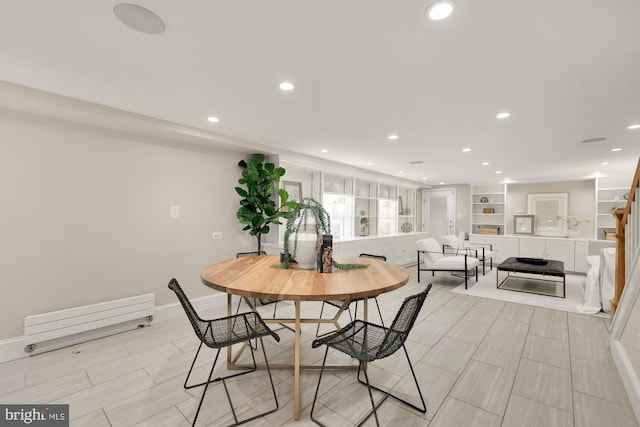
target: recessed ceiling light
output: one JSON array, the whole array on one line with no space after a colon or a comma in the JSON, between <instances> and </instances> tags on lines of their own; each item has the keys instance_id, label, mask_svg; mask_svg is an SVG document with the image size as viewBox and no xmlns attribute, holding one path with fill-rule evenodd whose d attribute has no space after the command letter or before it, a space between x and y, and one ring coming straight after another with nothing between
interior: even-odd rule
<instances>
[{"instance_id":1,"label":"recessed ceiling light","mask_svg":"<svg viewBox=\"0 0 640 427\"><path fill-rule=\"evenodd\" d=\"M166 29L166 25L162 19L157 14L146 8L137 4L125 3L118 3L113 8L113 13L123 24L137 31L149 34L162 34Z\"/></svg>"},{"instance_id":2,"label":"recessed ceiling light","mask_svg":"<svg viewBox=\"0 0 640 427\"><path fill-rule=\"evenodd\" d=\"M209 116L207 120L212 123L217 123L219 122L219 118L218 118L214 116Z\"/></svg>"},{"instance_id":3,"label":"recessed ceiling light","mask_svg":"<svg viewBox=\"0 0 640 427\"><path fill-rule=\"evenodd\" d=\"M445 183L444 182L440 182L439 185L444 185Z\"/></svg>"},{"instance_id":4,"label":"recessed ceiling light","mask_svg":"<svg viewBox=\"0 0 640 427\"><path fill-rule=\"evenodd\" d=\"M453 9L453 2L450 0L441 0L435 2L428 7L426 13L429 18L433 20L441 20L446 18L452 13Z\"/></svg>"},{"instance_id":5,"label":"recessed ceiling light","mask_svg":"<svg viewBox=\"0 0 640 427\"><path fill-rule=\"evenodd\" d=\"M630 130L636 129L639 129L640 128L640 124L633 124L629 126L626 128Z\"/></svg>"},{"instance_id":6,"label":"recessed ceiling light","mask_svg":"<svg viewBox=\"0 0 640 427\"><path fill-rule=\"evenodd\" d=\"M487 162L483 162L482 164L483 166L487 166L491 163Z\"/></svg>"},{"instance_id":7,"label":"recessed ceiling light","mask_svg":"<svg viewBox=\"0 0 640 427\"><path fill-rule=\"evenodd\" d=\"M321 149L321 151L320 149L321 153L328 153L329 150L327 149Z\"/></svg>"},{"instance_id":8,"label":"recessed ceiling light","mask_svg":"<svg viewBox=\"0 0 640 427\"><path fill-rule=\"evenodd\" d=\"M501 172L503 171L497 171L494 173L499 174L503 173Z\"/></svg>"},{"instance_id":9,"label":"recessed ceiling light","mask_svg":"<svg viewBox=\"0 0 640 427\"><path fill-rule=\"evenodd\" d=\"M367 162L367 165L372 166L370 165L374 165L374 163L372 162Z\"/></svg>"},{"instance_id":10,"label":"recessed ceiling light","mask_svg":"<svg viewBox=\"0 0 640 427\"><path fill-rule=\"evenodd\" d=\"M428 180L428 178L427 177L423 177L422 180Z\"/></svg>"},{"instance_id":11,"label":"recessed ceiling light","mask_svg":"<svg viewBox=\"0 0 640 427\"><path fill-rule=\"evenodd\" d=\"M399 175L403 174L403 171L399 171L398 174L401 174Z\"/></svg>"},{"instance_id":12,"label":"recessed ceiling light","mask_svg":"<svg viewBox=\"0 0 640 427\"><path fill-rule=\"evenodd\" d=\"M503 112L496 115L496 118L500 119L504 119L510 117L510 113L508 112Z\"/></svg>"},{"instance_id":13,"label":"recessed ceiling light","mask_svg":"<svg viewBox=\"0 0 640 427\"><path fill-rule=\"evenodd\" d=\"M396 140L398 139L398 135L396 134L392 134L388 136L388 139L391 140Z\"/></svg>"},{"instance_id":14,"label":"recessed ceiling light","mask_svg":"<svg viewBox=\"0 0 640 427\"><path fill-rule=\"evenodd\" d=\"M618 147L617 147L615 148L611 148L610 151L613 152L621 151L623 149Z\"/></svg>"},{"instance_id":15,"label":"recessed ceiling light","mask_svg":"<svg viewBox=\"0 0 640 427\"><path fill-rule=\"evenodd\" d=\"M603 166L610 164L607 162L601 162L600 165Z\"/></svg>"},{"instance_id":16,"label":"recessed ceiling light","mask_svg":"<svg viewBox=\"0 0 640 427\"><path fill-rule=\"evenodd\" d=\"M463 148L462 151L465 152L470 152L471 150L471 148Z\"/></svg>"},{"instance_id":17,"label":"recessed ceiling light","mask_svg":"<svg viewBox=\"0 0 640 427\"><path fill-rule=\"evenodd\" d=\"M280 87L281 90L286 91L290 91L294 89L294 85L292 83L288 82L282 82L279 87Z\"/></svg>"}]
</instances>

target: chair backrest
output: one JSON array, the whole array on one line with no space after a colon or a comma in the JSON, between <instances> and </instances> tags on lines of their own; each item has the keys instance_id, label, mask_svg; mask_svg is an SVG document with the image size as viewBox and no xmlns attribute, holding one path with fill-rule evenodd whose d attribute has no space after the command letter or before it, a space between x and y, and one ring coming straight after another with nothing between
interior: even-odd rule
<instances>
[{"instance_id":1,"label":"chair backrest","mask_svg":"<svg viewBox=\"0 0 640 427\"><path fill-rule=\"evenodd\" d=\"M365 253L362 253L358 256L361 257L367 258L378 259L383 261L387 261L387 257L383 255L377 255Z\"/></svg>"},{"instance_id":2,"label":"chair backrest","mask_svg":"<svg viewBox=\"0 0 640 427\"><path fill-rule=\"evenodd\" d=\"M441 238L443 245L447 246L451 248L458 248L463 246L463 241L460 241L459 237L455 235L446 235Z\"/></svg>"},{"instance_id":3,"label":"chair backrest","mask_svg":"<svg viewBox=\"0 0 640 427\"><path fill-rule=\"evenodd\" d=\"M466 233L464 231L460 231L458 235L458 240L461 246L464 246L465 242Z\"/></svg>"},{"instance_id":4,"label":"chair backrest","mask_svg":"<svg viewBox=\"0 0 640 427\"><path fill-rule=\"evenodd\" d=\"M209 323L200 318L190 302L176 279L172 278L167 287L173 291L174 291L184 310L188 318L191 323L196 334L201 341L206 342L205 335L207 334L207 330Z\"/></svg>"},{"instance_id":5,"label":"chair backrest","mask_svg":"<svg viewBox=\"0 0 640 427\"><path fill-rule=\"evenodd\" d=\"M416 321L417 317L432 286L430 283L426 288L420 293L405 298L388 331L381 345L376 358L381 358L389 356L399 349L403 345Z\"/></svg>"},{"instance_id":6,"label":"chair backrest","mask_svg":"<svg viewBox=\"0 0 640 427\"><path fill-rule=\"evenodd\" d=\"M421 239L416 242L416 246L418 251L425 251L423 258L426 266L430 266L443 256L442 249L435 238L426 238L425 239Z\"/></svg>"},{"instance_id":7,"label":"chair backrest","mask_svg":"<svg viewBox=\"0 0 640 427\"><path fill-rule=\"evenodd\" d=\"M236 258L247 257L263 255L267 255L265 251L251 251L249 252L242 252L236 253Z\"/></svg>"}]
</instances>

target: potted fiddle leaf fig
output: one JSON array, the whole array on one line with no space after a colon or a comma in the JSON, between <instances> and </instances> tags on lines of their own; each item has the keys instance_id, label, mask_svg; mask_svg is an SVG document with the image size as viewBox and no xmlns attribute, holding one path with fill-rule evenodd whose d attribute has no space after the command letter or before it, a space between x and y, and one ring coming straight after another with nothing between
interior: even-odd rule
<instances>
[{"instance_id":1,"label":"potted fiddle leaf fig","mask_svg":"<svg viewBox=\"0 0 640 427\"><path fill-rule=\"evenodd\" d=\"M241 160L237 165L242 168L242 177L238 181L242 186L235 187L235 191L242 198L236 216L240 223L245 225L243 230L248 231L249 235L257 237L258 252L262 250L262 236L269 233L271 224L281 224L280 219L287 216L286 210L292 206L292 202L288 201L288 193L283 189L278 189L279 180L285 173L285 168L277 167L272 163L266 162L264 154L253 154L249 161ZM278 209L275 198L276 193L280 198L281 205Z\"/></svg>"}]
</instances>

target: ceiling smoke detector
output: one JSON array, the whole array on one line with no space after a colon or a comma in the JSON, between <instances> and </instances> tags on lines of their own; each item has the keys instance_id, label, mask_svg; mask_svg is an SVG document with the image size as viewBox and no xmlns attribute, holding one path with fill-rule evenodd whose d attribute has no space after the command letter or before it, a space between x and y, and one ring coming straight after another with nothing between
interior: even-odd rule
<instances>
[{"instance_id":1,"label":"ceiling smoke detector","mask_svg":"<svg viewBox=\"0 0 640 427\"><path fill-rule=\"evenodd\" d=\"M157 14L146 8L132 3L120 3L114 6L113 11L114 15L125 25L137 31L148 34L162 34L166 29L166 24Z\"/></svg>"}]
</instances>

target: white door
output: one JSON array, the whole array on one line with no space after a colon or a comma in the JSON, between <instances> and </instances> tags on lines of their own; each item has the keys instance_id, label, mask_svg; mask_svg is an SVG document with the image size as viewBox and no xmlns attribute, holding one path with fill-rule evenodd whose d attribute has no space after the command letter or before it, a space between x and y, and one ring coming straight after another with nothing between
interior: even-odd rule
<instances>
[{"instance_id":1,"label":"white door","mask_svg":"<svg viewBox=\"0 0 640 427\"><path fill-rule=\"evenodd\" d=\"M442 236L446 235L455 234L455 189L447 189L445 190L423 190L423 207L422 230L429 233L434 238L440 241Z\"/></svg>"}]
</instances>

